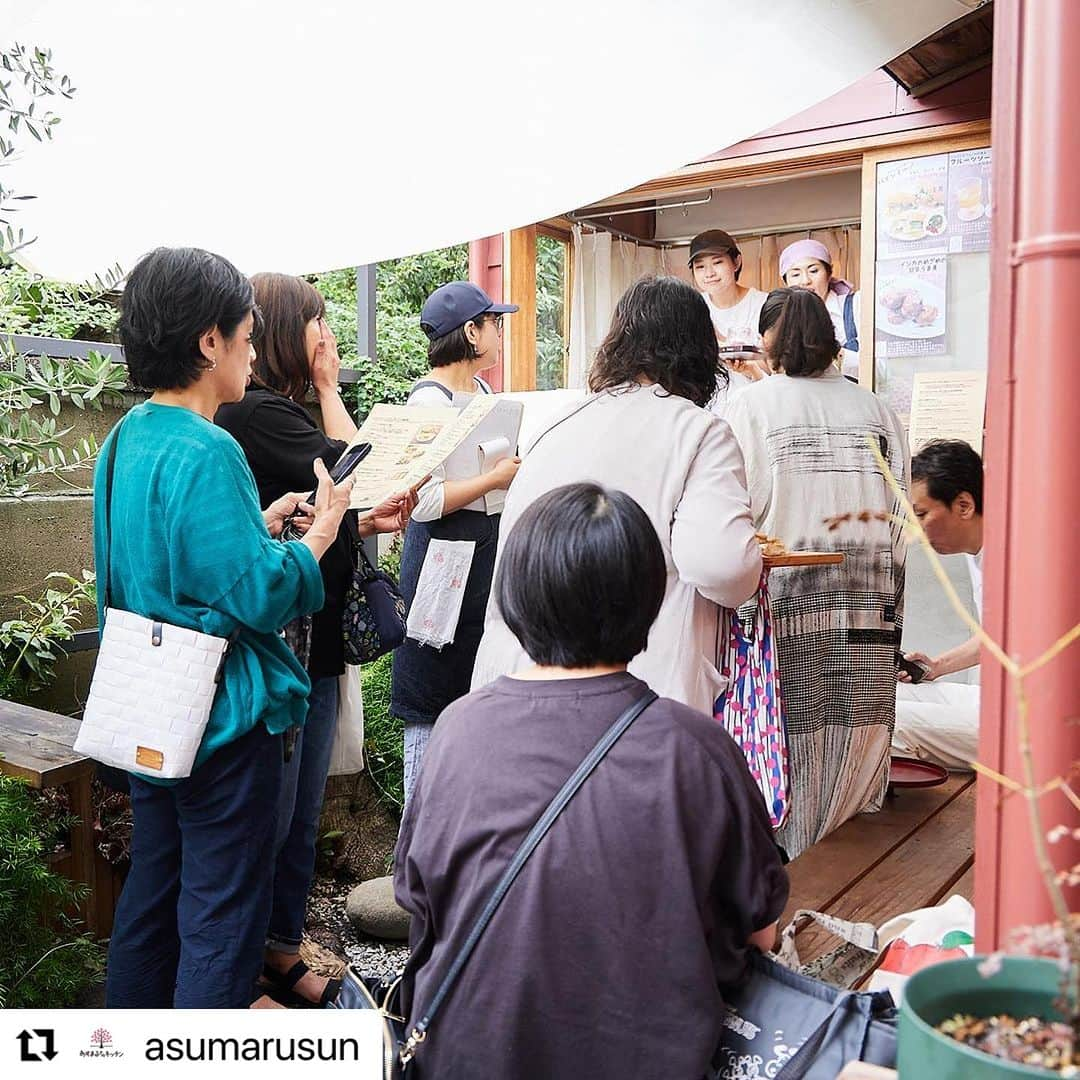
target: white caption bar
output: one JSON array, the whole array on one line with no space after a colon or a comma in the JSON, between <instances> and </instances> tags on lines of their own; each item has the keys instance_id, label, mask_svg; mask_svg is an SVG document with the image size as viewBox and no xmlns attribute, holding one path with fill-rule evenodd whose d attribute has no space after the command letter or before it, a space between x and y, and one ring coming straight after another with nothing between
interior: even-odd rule
<instances>
[{"instance_id":1,"label":"white caption bar","mask_svg":"<svg viewBox=\"0 0 1080 1080\"><path fill-rule=\"evenodd\" d=\"M11 1064L20 1080L137 1074L146 1078L158 1074L174 1077L255 1076L297 1076L297 1066L304 1077L347 1076L352 1080L378 1080L381 1076L381 1026L377 1014L365 1011L311 1010L71 1010L0 1010L0 1074L11 1076Z\"/></svg>"}]
</instances>

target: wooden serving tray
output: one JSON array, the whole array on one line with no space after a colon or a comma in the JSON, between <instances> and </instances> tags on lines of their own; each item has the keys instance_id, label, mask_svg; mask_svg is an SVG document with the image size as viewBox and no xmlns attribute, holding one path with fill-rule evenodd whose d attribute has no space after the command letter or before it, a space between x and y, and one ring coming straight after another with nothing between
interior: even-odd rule
<instances>
[{"instance_id":1,"label":"wooden serving tray","mask_svg":"<svg viewBox=\"0 0 1080 1080\"><path fill-rule=\"evenodd\" d=\"M822 552L797 551L786 553L782 555L763 555L763 565L767 568L830 565L838 565L844 561L844 554L840 552Z\"/></svg>"}]
</instances>

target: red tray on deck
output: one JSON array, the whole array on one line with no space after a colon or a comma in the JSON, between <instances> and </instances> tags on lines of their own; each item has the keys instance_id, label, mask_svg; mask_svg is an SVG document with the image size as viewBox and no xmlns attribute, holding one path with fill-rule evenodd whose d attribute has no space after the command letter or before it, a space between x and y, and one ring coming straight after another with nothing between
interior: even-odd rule
<instances>
[{"instance_id":1,"label":"red tray on deck","mask_svg":"<svg viewBox=\"0 0 1080 1080\"><path fill-rule=\"evenodd\" d=\"M937 764L914 758L893 756L891 760L889 781L890 787L901 788L921 788L941 785L947 782L949 775L948 770Z\"/></svg>"}]
</instances>

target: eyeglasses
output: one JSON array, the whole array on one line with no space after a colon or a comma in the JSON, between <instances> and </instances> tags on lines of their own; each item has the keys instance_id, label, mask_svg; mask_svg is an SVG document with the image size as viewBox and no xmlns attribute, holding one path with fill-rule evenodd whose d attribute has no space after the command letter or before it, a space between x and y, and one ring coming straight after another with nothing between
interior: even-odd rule
<instances>
[{"instance_id":1,"label":"eyeglasses","mask_svg":"<svg viewBox=\"0 0 1080 1080\"><path fill-rule=\"evenodd\" d=\"M488 317L495 327L498 333L501 334L503 330L503 313L488 316Z\"/></svg>"}]
</instances>

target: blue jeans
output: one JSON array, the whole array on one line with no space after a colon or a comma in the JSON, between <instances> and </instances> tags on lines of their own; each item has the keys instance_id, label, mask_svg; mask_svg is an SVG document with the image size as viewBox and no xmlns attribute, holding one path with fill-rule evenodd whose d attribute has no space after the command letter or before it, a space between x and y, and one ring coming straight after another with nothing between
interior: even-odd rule
<instances>
[{"instance_id":1,"label":"blue jeans","mask_svg":"<svg viewBox=\"0 0 1080 1080\"><path fill-rule=\"evenodd\" d=\"M433 730L433 724L406 721L404 726L403 769L403 800L406 805L419 778L421 763Z\"/></svg>"},{"instance_id":2,"label":"blue jeans","mask_svg":"<svg viewBox=\"0 0 1080 1080\"><path fill-rule=\"evenodd\" d=\"M130 784L134 823L130 870L118 904L109 948L106 999L107 1008L246 1008L252 1000L270 904L270 882L267 867L272 858L277 819L276 809L283 768L281 736L271 736L260 722L251 732L219 749L191 777L170 786L154 785L132 774Z\"/></svg>"},{"instance_id":3,"label":"blue jeans","mask_svg":"<svg viewBox=\"0 0 1080 1080\"><path fill-rule=\"evenodd\" d=\"M331 676L314 680L310 694L308 715L291 760L286 767L287 773L279 806L278 848L274 873L272 910L266 944L268 948L287 953L298 953L304 927L307 898L314 872L317 834L330 760L337 724L339 676Z\"/></svg>"}]
</instances>

